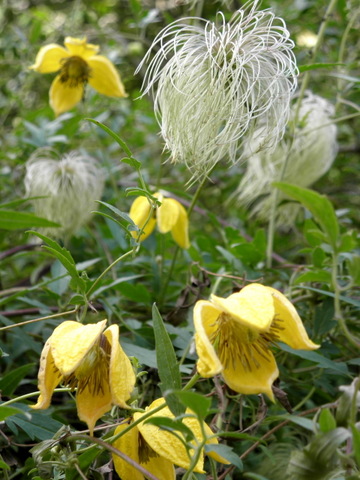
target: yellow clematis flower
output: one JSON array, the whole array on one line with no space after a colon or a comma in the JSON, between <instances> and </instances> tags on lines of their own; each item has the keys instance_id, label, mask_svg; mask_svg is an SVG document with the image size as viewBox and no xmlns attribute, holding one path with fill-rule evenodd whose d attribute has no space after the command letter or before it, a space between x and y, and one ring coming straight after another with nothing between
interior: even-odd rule
<instances>
[{"instance_id":1,"label":"yellow clematis flower","mask_svg":"<svg viewBox=\"0 0 360 480\"><path fill-rule=\"evenodd\" d=\"M87 43L86 38L78 39L80 38L66 37L64 42L65 48L56 44L50 44L41 48L38 53L34 64L28 68L41 73L51 73L60 71L52 83L49 94L51 107L57 115L69 110L82 100L84 93L84 89L87 83L100 93L112 97L126 97L127 95L119 75L112 62L105 57L97 54L99 50L99 46Z\"/></svg>"},{"instance_id":2,"label":"yellow clematis flower","mask_svg":"<svg viewBox=\"0 0 360 480\"><path fill-rule=\"evenodd\" d=\"M77 388L76 401L79 419L87 423L91 436L97 420L105 413L110 410L112 405L117 405L123 408L129 408L126 402L130 396L135 384L135 375L131 363L119 344L119 329L117 325L112 325L105 330L107 319L94 324L83 325L73 321L65 321L58 326L47 341L42 351L38 376L38 386L40 393L37 403L31 408L38 409L46 409L50 404L53 391L59 383L72 388Z\"/></svg>"},{"instance_id":3,"label":"yellow clematis flower","mask_svg":"<svg viewBox=\"0 0 360 480\"><path fill-rule=\"evenodd\" d=\"M254 394L265 393L273 401L272 384L279 374L275 359L268 347L280 340L295 349L313 350L320 347L310 340L296 310L289 300L276 289L258 284L250 284L238 292L224 298L212 295L209 301L199 300L194 308L195 343L198 356L197 367L199 374L204 377L211 377L221 372L225 382L229 387L237 392L245 394Z\"/></svg>"},{"instance_id":4,"label":"yellow clematis flower","mask_svg":"<svg viewBox=\"0 0 360 480\"><path fill-rule=\"evenodd\" d=\"M190 450L190 456L181 440L169 432L151 424L141 422L115 441L113 445L145 468L161 480L175 480L174 464L186 469L190 467L191 457L195 450ZM144 480L144 476L127 462L113 453L114 468L122 480ZM183 418L183 423L193 432L197 443L203 441L201 426L196 417L192 416ZM142 413L134 413L134 421L140 420L143 415L165 403L164 398L158 398ZM211 438L213 433L208 425L204 423L204 431L209 438L207 444L218 444L216 437ZM162 410L156 412L155 416L175 418L166 405ZM203 469L204 461L204 453L201 454L194 471L200 473L205 473ZM219 462L229 464L229 462L215 452L210 452L207 454ZM125 429L129 425L123 424L116 427L115 435ZM186 414L192 414L191 410L187 409ZM183 434L176 432L180 437Z\"/></svg>"},{"instance_id":5,"label":"yellow clematis flower","mask_svg":"<svg viewBox=\"0 0 360 480\"><path fill-rule=\"evenodd\" d=\"M185 249L189 248L190 244L188 232L188 218L186 210L180 202L172 198L165 198L160 192L153 195L161 202L161 206L155 210L153 216L151 216L151 206L147 198L143 196L137 197L131 206L129 215L136 225L143 230L139 241L145 240L153 231L156 225L161 233L166 233L171 232L173 239L181 248ZM138 232L131 232L133 238L138 239Z\"/></svg>"}]
</instances>

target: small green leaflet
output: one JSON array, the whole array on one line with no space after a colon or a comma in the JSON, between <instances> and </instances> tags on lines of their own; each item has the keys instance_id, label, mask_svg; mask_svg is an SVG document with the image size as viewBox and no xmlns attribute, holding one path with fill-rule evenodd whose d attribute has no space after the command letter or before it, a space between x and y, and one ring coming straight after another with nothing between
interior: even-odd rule
<instances>
[{"instance_id":1,"label":"small green leaflet","mask_svg":"<svg viewBox=\"0 0 360 480\"><path fill-rule=\"evenodd\" d=\"M53 222L44 218L39 217L33 214L25 212L21 212L10 210L6 210L0 209L0 229L8 230L12 230L25 229L35 227L61 227L58 223Z\"/></svg>"}]
</instances>

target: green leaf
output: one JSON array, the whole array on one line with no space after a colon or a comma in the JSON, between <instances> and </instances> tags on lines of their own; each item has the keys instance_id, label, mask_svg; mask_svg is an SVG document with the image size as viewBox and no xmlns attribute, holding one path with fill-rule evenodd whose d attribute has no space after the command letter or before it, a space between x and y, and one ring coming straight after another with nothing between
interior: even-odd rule
<instances>
[{"instance_id":1,"label":"green leaf","mask_svg":"<svg viewBox=\"0 0 360 480\"><path fill-rule=\"evenodd\" d=\"M352 437L352 441L353 451L356 463L359 469L360 467L360 433L356 426L353 424L351 425Z\"/></svg>"},{"instance_id":2,"label":"green leaf","mask_svg":"<svg viewBox=\"0 0 360 480\"><path fill-rule=\"evenodd\" d=\"M346 364L342 362L336 362L329 359L325 357L314 351L300 350L293 349L287 345L280 342L279 341L278 345L281 349L287 352L302 358L313 362L317 364L321 367L330 369L335 371L341 374L348 374L348 369Z\"/></svg>"},{"instance_id":3,"label":"green leaf","mask_svg":"<svg viewBox=\"0 0 360 480\"><path fill-rule=\"evenodd\" d=\"M309 210L326 235L328 243L332 246L333 250L336 251L339 237L339 226L333 206L327 197L309 189L299 187L291 184L280 182L275 182L273 185L280 189L284 193L290 197L293 198L301 203Z\"/></svg>"},{"instance_id":4,"label":"green leaf","mask_svg":"<svg viewBox=\"0 0 360 480\"><path fill-rule=\"evenodd\" d=\"M0 421L2 421L6 418L13 415L21 413L23 413L20 409L8 406L1 406L0 404Z\"/></svg>"},{"instance_id":5,"label":"green leaf","mask_svg":"<svg viewBox=\"0 0 360 480\"><path fill-rule=\"evenodd\" d=\"M177 419L166 417L161 417L161 410L158 416L151 417L144 422L149 423L157 426L165 430L170 431L177 431L181 432L184 436L187 442L194 439L194 434L191 429L182 422L181 418Z\"/></svg>"},{"instance_id":6,"label":"green leaf","mask_svg":"<svg viewBox=\"0 0 360 480\"><path fill-rule=\"evenodd\" d=\"M328 408L324 408L321 412L319 416L319 424L320 430L324 433L325 433L332 430L336 428L337 425L334 417L330 410Z\"/></svg>"},{"instance_id":7,"label":"green leaf","mask_svg":"<svg viewBox=\"0 0 360 480\"><path fill-rule=\"evenodd\" d=\"M0 469L6 470L10 470L10 468L4 461L0 460Z\"/></svg>"},{"instance_id":8,"label":"green leaf","mask_svg":"<svg viewBox=\"0 0 360 480\"><path fill-rule=\"evenodd\" d=\"M59 422L50 417L48 413L38 411L30 410L28 406L24 405L16 404L20 408L25 410L21 416L15 415L5 420L6 423L12 430L15 425L20 428L33 440L37 439L43 441L52 438L54 435L63 425Z\"/></svg>"},{"instance_id":9,"label":"green leaf","mask_svg":"<svg viewBox=\"0 0 360 480\"><path fill-rule=\"evenodd\" d=\"M136 225L131 218L127 213L121 211L112 205L102 201L98 201L96 202L110 209L111 211L124 220L128 223L135 227L136 227Z\"/></svg>"},{"instance_id":10,"label":"green leaf","mask_svg":"<svg viewBox=\"0 0 360 480\"><path fill-rule=\"evenodd\" d=\"M216 453L227 460L233 465L236 466L241 472L243 469L243 464L239 456L234 452L232 448L226 445L222 444L211 444L209 443L205 445L205 453L214 452Z\"/></svg>"},{"instance_id":11,"label":"green leaf","mask_svg":"<svg viewBox=\"0 0 360 480\"><path fill-rule=\"evenodd\" d=\"M327 284L331 282L331 273L324 270L320 270L322 271L311 271L301 274L296 278L295 283L296 284L302 283L305 282L320 282L325 283Z\"/></svg>"},{"instance_id":12,"label":"green leaf","mask_svg":"<svg viewBox=\"0 0 360 480\"><path fill-rule=\"evenodd\" d=\"M188 391L179 391L174 393L186 407L193 411L200 420L204 420L208 414L211 406L211 399L200 394L194 392Z\"/></svg>"},{"instance_id":13,"label":"green leaf","mask_svg":"<svg viewBox=\"0 0 360 480\"><path fill-rule=\"evenodd\" d=\"M0 209L0 229L8 230L12 230L25 229L33 227L60 227L59 224L37 216L33 214L25 212L21 212L9 210L4 210Z\"/></svg>"},{"instance_id":14,"label":"green leaf","mask_svg":"<svg viewBox=\"0 0 360 480\"><path fill-rule=\"evenodd\" d=\"M141 162L132 157L125 157L120 160L123 163L125 163L133 167L134 169L139 170L141 166Z\"/></svg>"},{"instance_id":15,"label":"green leaf","mask_svg":"<svg viewBox=\"0 0 360 480\"><path fill-rule=\"evenodd\" d=\"M319 69L324 68L330 68L338 66L343 66L346 64L338 63L313 63L315 64L305 65L299 66L299 72L302 73L311 70Z\"/></svg>"},{"instance_id":16,"label":"green leaf","mask_svg":"<svg viewBox=\"0 0 360 480\"><path fill-rule=\"evenodd\" d=\"M66 248L62 247L54 240L46 236L34 231L29 231L27 232L37 236L49 246L43 246L44 249L48 251L60 261L63 265L69 274L73 282L74 286L79 288L82 293L85 293L86 289L86 282L78 274L75 262L70 252Z\"/></svg>"},{"instance_id":17,"label":"green leaf","mask_svg":"<svg viewBox=\"0 0 360 480\"><path fill-rule=\"evenodd\" d=\"M94 119L90 118L85 118L85 120L87 120L93 123L101 128L113 138L125 152L128 156L128 157L132 158L132 154L130 150L124 141L114 132L108 127L100 122Z\"/></svg>"},{"instance_id":18,"label":"green leaf","mask_svg":"<svg viewBox=\"0 0 360 480\"><path fill-rule=\"evenodd\" d=\"M168 390L181 390L181 377L179 367L173 345L164 324L161 316L155 303L154 302L152 309L152 315L156 348L156 355L159 375L161 382L160 387L163 394ZM179 400L172 395L168 395L166 400L169 407L173 414L177 416L184 412L185 409Z\"/></svg>"},{"instance_id":19,"label":"green leaf","mask_svg":"<svg viewBox=\"0 0 360 480\"><path fill-rule=\"evenodd\" d=\"M12 370L0 380L0 389L3 396L10 396L14 391L17 387L21 381L35 365L34 363L30 363L17 368Z\"/></svg>"}]
</instances>

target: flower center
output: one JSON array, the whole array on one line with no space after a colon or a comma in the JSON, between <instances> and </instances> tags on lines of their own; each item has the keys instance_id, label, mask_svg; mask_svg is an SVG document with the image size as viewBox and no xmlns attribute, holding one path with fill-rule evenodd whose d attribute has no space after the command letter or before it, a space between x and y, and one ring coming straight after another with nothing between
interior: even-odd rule
<instances>
[{"instance_id":1,"label":"flower center","mask_svg":"<svg viewBox=\"0 0 360 480\"><path fill-rule=\"evenodd\" d=\"M256 356L261 356L265 361L270 361L269 346L279 340L277 331L283 329L279 325L280 319L274 319L269 332L261 333L242 325L228 314L221 312L215 323L217 328L209 338L214 347L218 355L221 362L226 369L231 366L235 370L239 361L244 369L247 371L258 370L261 366Z\"/></svg>"},{"instance_id":2,"label":"flower center","mask_svg":"<svg viewBox=\"0 0 360 480\"><path fill-rule=\"evenodd\" d=\"M105 394L105 389L108 382L109 374L110 356L111 348L110 344L105 336L101 334L100 338L85 356L76 370L71 374L63 378L63 384L73 389L77 388L77 390L80 394L85 388L89 389L90 394L95 395L100 393Z\"/></svg>"},{"instance_id":3,"label":"flower center","mask_svg":"<svg viewBox=\"0 0 360 480\"><path fill-rule=\"evenodd\" d=\"M150 459L151 458L157 457L159 456L150 446L143 437L139 431L138 440L138 446L139 462L143 464L146 464Z\"/></svg>"},{"instance_id":4,"label":"flower center","mask_svg":"<svg viewBox=\"0 0 360 480\"><path fill-rule=\"evenodd\" d=\"M74 88L80 85L84 85L88 82L90 75L90 68L85 60L78 56L72 56L68 58L63 59L60 74L60 79L61 83L66 83L69 87Z\"/></svg>"}]
</instances>

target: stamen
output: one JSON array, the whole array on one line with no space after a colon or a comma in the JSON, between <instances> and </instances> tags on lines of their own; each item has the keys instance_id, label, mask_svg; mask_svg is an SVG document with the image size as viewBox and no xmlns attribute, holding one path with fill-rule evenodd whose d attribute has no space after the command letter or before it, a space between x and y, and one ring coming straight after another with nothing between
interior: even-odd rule
<instances>
[{"instance_id":1,"label":"stamen","mask_svg":"<svg viewBox=\"0 0 360 480\"><path fill-rule=\"evenodd\" d=\"M84 85L88 82L90 75L90 68L85 60L80 57L76 56L72 56L62 60L62 67L60 73L60 79L61 83L66 83L69 87L74 88L80 85Z\"/></svg>"},{"instance_id":2,"label":"stamen","mask_svg":"<svg viewBox=\"0 0 360 480\"><path fill-rule=\"evenodd\" d=\"M143 464L146 464L150 459L151 458L157 457L159 456L150 446L145 440L139 431L138 442L139 462Z\"/></svg>"}]
</instances>

